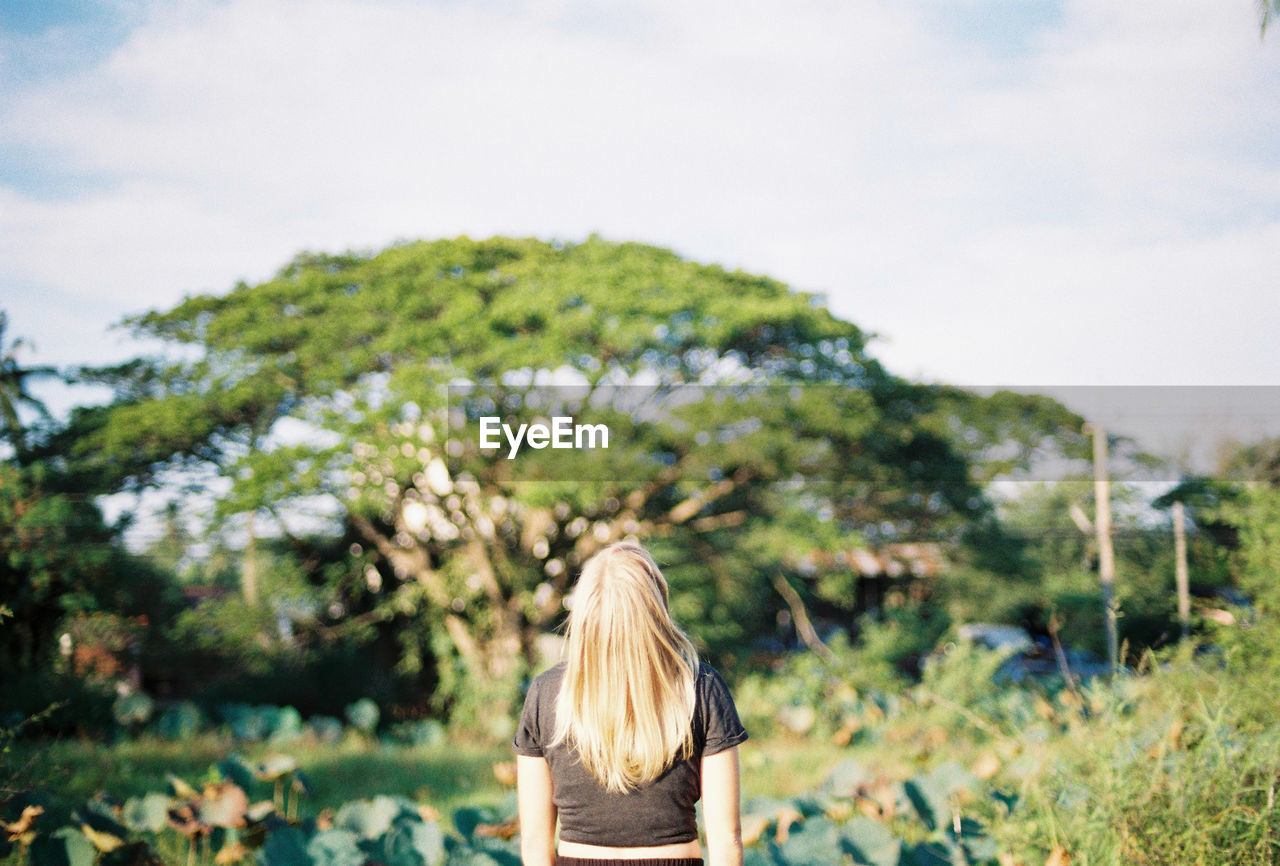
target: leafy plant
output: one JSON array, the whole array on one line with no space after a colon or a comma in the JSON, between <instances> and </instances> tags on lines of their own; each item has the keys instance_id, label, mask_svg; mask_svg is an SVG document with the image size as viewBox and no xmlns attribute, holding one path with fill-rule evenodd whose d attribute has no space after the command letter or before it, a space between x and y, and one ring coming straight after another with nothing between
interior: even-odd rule
<instances>
[{"instance_id":1,"label":"leafy plant","mask_svg":"<svg viewBox=\"0 0 1280 866\"><path fill-rule=\"evenodd\" d=\"M363 733L370 736L375 732L380 718L380 712L376 703L369 698L362 698L347 707L345 713L348 723Z\"/></svg>"},{"instance_id":2,"label":"leafy plant","mask_svg":"<svg viewBox=\"0 0 1280 866\"><path fill-rule=\"evenodd\" d=\"M114 703L112 708L114 719L123 727L130 729L137 729L144 725L151 719L155 709L155 701L143 692L137 692L120 696Z\"/></svg>"},{"instance_id":3,"label":"leafy plant","mask_svg":"<svg viewBox=\"0 0 1280 866\"><path fill-rule=\"evenodd\" d=\"M162 710L155 724L155 730L162 737L178 740L188 740L202 731L206 724L205 716L198 706L188 700L171 705Z\"/></svg>"}]
</instances>

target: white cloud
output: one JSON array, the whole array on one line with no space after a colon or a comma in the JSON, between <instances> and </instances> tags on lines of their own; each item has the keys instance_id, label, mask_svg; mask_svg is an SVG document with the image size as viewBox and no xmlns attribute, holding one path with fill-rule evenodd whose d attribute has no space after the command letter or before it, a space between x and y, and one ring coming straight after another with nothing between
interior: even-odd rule
<instances>
[{"instance_id":1,"label":"white cloud","mask_svg":"<svg viewBox=\"0 0 1280 866\"><path fill-rule=\"evenodd\" d=\"M0 278L114 303L123 311L170 304L187 292L223 290L238 278L262 279L302 248L378 247L399 237L502 233L577 238L591 231L667 244L692 257L769 272L802 288L826 291L836 312L892 338L879 350L897 370L965 382L1163 381L1184 372L1156 360L1172 338L1199 343L1195 381L1276 381L1280 352L1270 337L1280 221L1280 81L1276 39L1259 41L1251 4L1177 0L1152 10L1111 0L1065 0L1058 19L1009 56L946 32L923 7L889 2L638 2L608 7L551 0L514 5L232 0L154 6L150 20L93 72L24 84L0 102L6 141L47 152L49 164L106 179L89 193L57 199L0 188ZM1114 314L1099 325L1091 310Z\"/></svg>"}]
</instances>

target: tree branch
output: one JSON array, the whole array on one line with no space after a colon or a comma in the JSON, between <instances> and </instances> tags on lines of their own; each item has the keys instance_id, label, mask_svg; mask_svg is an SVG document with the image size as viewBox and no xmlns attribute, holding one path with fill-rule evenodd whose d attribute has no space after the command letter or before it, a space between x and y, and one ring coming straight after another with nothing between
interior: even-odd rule
<instances>
[{"instance_id":1,"label":"tree branch","mask_svg":"<svg viewBox=\"0 0 1280 866\"><path fill-rule=\"evenodd\" d=\"M379 553L392 567L415 579L424 586L433 604L447 608L453 601L439 573L431 568L426 551L419 546L406 550L395 545L368 519L356 512L349 512L348 518L359 533L377 549Z\"/></svg>"},{"instance_id":2,"label":"tree branch","mask_svg":"<svg viewBox=\"0 0 1280 866\"><path fill-rule=\"evenodd\" d=\"M780 573L773 576L773 585L789 606L799 636L809 649L826 662L830 662L834 659L831 651L819 637L810 620L802 600L796 591Z\"/></svg>"},{"instance_id":3,"label":"tree branch","mask_svg":"<svg viewBox=\"0 0 1280 866\"><path fill-rule=\"evenodd\" d=\"M445 627L455 646L466 661L468 670L480 670L483 662L478 644L470 632L465 622L455 614L449 613L444 616Z\"/></svg>"}]
</instances>

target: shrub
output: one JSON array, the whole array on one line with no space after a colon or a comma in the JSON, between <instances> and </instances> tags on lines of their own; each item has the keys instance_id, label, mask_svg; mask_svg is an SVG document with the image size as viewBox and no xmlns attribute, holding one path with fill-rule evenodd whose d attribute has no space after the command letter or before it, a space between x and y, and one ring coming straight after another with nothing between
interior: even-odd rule
<instances>
[{"instance_id":1,"label":"shrub","mask_svg":"<svg viewBox=\"0 0 1280 866\"><path fill-rule=\"evenodd\" d=\"M380 717L380 712L376 703L368 698L363 698L347 706L345 713L348 723L366 735L372 735L376 730Z\"/></svg>"}]
</instances>

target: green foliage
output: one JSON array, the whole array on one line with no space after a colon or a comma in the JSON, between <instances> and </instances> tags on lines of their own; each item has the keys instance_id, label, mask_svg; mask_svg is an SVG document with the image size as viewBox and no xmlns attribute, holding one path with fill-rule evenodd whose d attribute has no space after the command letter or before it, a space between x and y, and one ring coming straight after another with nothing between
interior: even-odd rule
<instances>
[{"instance_id":1,"label":"green foliage","mask_svg":"<svg viewBox=\"0 0 1280 866\"><path fill-rule=\"evenodd\" d=\"M922 658L935 647L951 625L948 615L940 605L922 603L904 605L882 611L875 617L868 615L860 619L857 646L860 664L878 670L879 682L872 683L869 674L862 674L864 681L888 690L906 674L918 672Z\"/></svg>"},{"instance_id":2,"label":"green foliage","mask_svg":"<svg viewBox=\"0 0 1280 866\"><path fill-rule=\"evenodd\" d=\"M1057 690L1010 683L997 676L1001 655L959 644L926 665L923 681L878 705L835 676L814 693L816 717L849 720L849 708L860 708L858 735L843 739L840 725L817 722L806 731L768 739L759 721L747 720L753 737L743 747L747 862L789 866L833 863L908 866L919 863L1042 863L1059 847L1075 862L1115 864L1263 864L1275 861L1280 826L1273 800L1280 735L1274 719L1274 680L1262 684L1191 649L1148 660L1139 673ZM306 808L333 810L330 829L309 817L258 814L236 838L265 862L329 863L360 856L376 862L415 864L518 863L518 840L503 840L515 803L494 792L489 769L497 750L471 762L462 749L431 753L352 738L339 745L279 756L282 767L304 767L315 776L316 797ZM75 826L55 837L66 812L36 826L50 850L89 828L135 845L150 846L167 861L184 858L186 842L172 828L154 829L169 811L195 802L195 821L226 823L288 776L268 768L272 753L225 759L215 774L168 759L145 764L137 750L170 748L163 740L98 748L76 762L146 768L119 809L102 797L78 808ZM800 748L831 739L846 745L824 746L819 766L828 779L806 793L796 793ZM161 793L154 789L168 764L203 787L193 795ZM421 803L453 806L452 821L436 821ZM803 667L793 666L773 675L777 695ZM734 690L744 717L754 708L745 683ZM210 741L185 745L181 754L226 747ZM386 793L354 792L351 786L367 782ZM416 790L429 777L432 791ZM487 778L489 787L465 788Z\"/></svg>"},{"instance_id":3,"label":"green foliage","mask_svg":"<svg viewBox=\"0 0 1280 866\"><path fill-rule=\"evenodd\" d=\"M178 740L186 740L192 738L206 727L205 715L197 705L189 701L182 701L167 707L162 711L156 723L156 733L163 737Z\"/></svg>"},{"instance_id":4,"label":"green foliage","mask_svg":"<svg viewBox=\"0 0 1280 866\"><path fill-rule=\"evenodd\" d=\"M307 862L329 866L361 866L368 860L360 849L356 836L344 830L335 829L321 831L315 834L307 843L305 851L308 858ZM267 857L268 863L272 859Z\"/></svg>"},{"instance_id":5,"label":"green foliage","mask_svg":"<svg viewBox=\"0 0 1280 866\"><path fill-rule=\"evenodd\" d=\"M415 807L411 804L390 796L383 796L365 800L354 801L344 805L335 816L335 826L349 831L362 839L374 839L388 832L397 816L417 814Z\"/></svg>"},{"instance_id":6,"label":"green foliage","mask_svg":"<svg viewBox=\"0 0 1280 866\"><path fill-rule=\"evenodd\" d=\"M114 690L106 683L84 679L68 672L48 671L23 673L6 676L0 694L0 719L29 720L23 727L23 735L28 737L74 731L101 735L114 730L116 726L112 713Z\"/></svg>"},{"instance_id":7,"label":"green foliage","mask_svg":"<svg viewBox=\"0 0 1280 866\"><path fill-rule=\"evenodd\" d=\"M926 692L943 696L952 702L968 707L982 704L1006 692L997 675L1009 656L1007 652L989 650L967 642L957 642L946 646L925 664L920 685Z\"/></svg>"},{"instance_id":8,"label":"green foliage","mask_svg":"<svg viewBox=\"0 0 1280 866\"><path fill-rule=\"evenodd\" d=\"M239 754L231 754L219 761L216 766L219 773L224 779L237 785L246 791L253 792L254 782L257 777L255 766Z\"/></svg>"},{"instance_id":9,"label":"green foliage","mask_svg":"<svg viewBox=\"0 0 1280 866\"><path fill-rule=\"evenodd\" d=\"M927 773L909 780L904 785L905 792L921 821L931 830L941 830L953 823L954 802L959 792L976 790L979 780L953 760L935 767Z\"/></svg>"},{"instance_id":10,"label":"green foliage","mask_svg":"<svg viewBox=\"0 0 1280 866\"><path fill-rule=\"evenodd\" d=\"M968 457L977 483L985 484L998 477L1020 477L1037 463L1054 459L1077 460L1091 458L1091 443L1083 431L1084 419L1054 399L1041 395L1002 390L985 395L947 386L933 386L934 406L929 422Z\"/></svg>"},{"instance_id":11,"label":"green foliage","mask_svg":"<svg viewBox=\"0 0 1280 866\"><path fill-rule=\"evenodd\" d=\"M1280 677L1280 654L1276 650L1280 636L1280 591L1274 576L1280 571L1280 464L1280 439L1270 439L1247 445L1238 445L1222 454L1219 478L1191 477L1163 497L1159 505L1166 507L1174 501L1186 501L1190 517L1214 542L1214 558L1202 557L1197 576L1205 571L1229 573L1245 604L1218 606L1232 608L1224 619L1204 623L1215 647L1221 650L1227 669L1246 676L1247 687L1253 690Z\"/></svg>"},{"instance_id":12,"label":"green foliage","mask_svg":"<svg viewBox=\"0 0 1280 866\"><path fill-rule=\"evenodd\" d=\"M184 654L195 663L199 660L225 668L231 664L241 674L265 676L280 666L296 663L297 652L280 638L276 617L268 606L248 603L238 596L205 600L180 612L170 625L168 637L175 645L184 649Z\"/></svg>"},{"instance_id":13,"label":"green foliage","mask_svg":"<svg viewBox=\"0 0 1280 866\"><path fill-rule=\"evenodd\" d=\"M855 863L861 866L895 866L900 862L902 843L884 825L863 816L855 816L844 829L844 844Z\"/></svg>"},{"instance_id":14,"label":"green foliage","mask_svg":"<svg viewBox=\"0 0 1280 866\"><path fill-rule=\"evenodd\" d=\"M751 673L739 678L735 689L736 703L749 730L765 734L789 732L793 734L829 737L842 729L861 730L868 719L880 719L895 712L899 702L897 694L906 684L906 679L898 673L889 660L863 651L860 646L850 647L842 635L828 644L833 657L827 661L812 652L797 652L786 655L767 672Z\"/></svg>"},{"instance_id":15,"label":"green foliage","mask_svg":"<svg viewBox=\"0 0 1280 866\"><path fill-rule=\"evenodd\" d=\"M324 743L333 743L338 741L342 734L342 724L338 719L331 716L314 716L308 720L308 727L319 742Z\"/></svg>"},{"instance_id":16,"label":"green foliage","mask_svg":"<svg viewBox=\"0 0 1280 866\"><path fill-rule=\"evenodd\" d=\"M437 748L442 746L446 743L447 735L445 727L442 723L434 719L424 719L415 721L400 723L392 727L391 732L395 739L406 744L428 748Z\"/></svg>"},{"instance_id":17,"label":"green foliage","mask_svg":"<svg viewBox=\"0 0 1280 866\"><path fill-rule=\"evenodd\" d=\"M825 659L812 652L796 652L785 655L767 670L749 673L738 679L739 707L752 730L773 731L828 737L838 733L866 732L869 720L881 720L897 711L901 695L913 681L921 658L936 645L949 626L941 610L920 605L910 605L884 611L879 618L864 616L859 622L858 640L851 646L843 633L837 633L827 644L830 656Z\"/></svg>"},{"instance_id":18,"label":"green foliage","mask_svg":"<svg viewBox=\"0 0 1280 866\"><path fill-rule=\"evenodd\" d=\"M26 717L41 714L39 725L41 731L107 732L113 725L110 700L102 697L152 650L154 635L147 623L165 621L175 601L162 576L117 548L118 529L105 525L88 489L59 461L28 449L19 461L0 461L0 593L13 617L0 628L0 716ZM54 704L55 712L42 712Z\"/></svg>"},{"instance_id":19,"label":"green foliage","mask_svg":"<svg viewBox=\"0 0 1280 866\"><path fill-rule=\"evenodd\" d=\"M1087 862L1154 864L1254 864L1271 863L1280 851L1280 818L1272 801L1277 779L1275 757L1280 744L1269 697L1248 682L1258 676L1238 677L1192 663L1188 652L1170 658L1143 679L1120 679L1111 689L1093 688L1085 699L1099 721L1079 727L1053 745L1053 760L1027 785L1028 801L1020 810L1039 844L1047 846L1062 838Z\"/></svg>"},{"instance_id":20,"label":"green foliage","mask_svg":"<svg viewBox=\"0 0 1280 866\"><path fill-rule=\"evenodd\" d=\"M0 668L6 678L67 669L65 660L59 658L58 637L71 624L91 617L105 608L122 617L160 613L166 607L154 574L134 574L129 557L114 547L117 529L105 525L92 497L107 491L90 483L71 466L57 444L61 431L27 388L34 379L58 375L52 368L23 366L18 359L24 340L5 341L9 318L0 310L0 598L6 599L4 610L15 618L0 634ZM0 691L0 713L24 711L10 683ZM88 650L119 651L118 647L92 647Z\"/></svg>"},{"instance_id":21,"label":"green foliage","mask_svg":"<svg viewBox=\"0 0 1280 866\"><path fill-rule=\"evenodd\" d=\"M236 738L249 741L262 741L272 736L281 717L282 709L276 706L264 705L228 704L219 707L218 712Z\"/></svg>"},{"instance_id":22,"label":"green foliage","mask_svg":"<svg viewBox=\"0 0 1280 866\"><path fill-rule=\"evenodd\" d=\"M851 862L857 866L908 866L915 863L984 864L996 861L998 847L980 821L959 814L982 788L979 781L953 765L946 764L891 786L872 780L840 795L803 796L786 801L767 799L749 801L744 807L744 825L754 828L745 861L768 863L777 866L806 866L835 862ZM882 798L888 822L854 812L854 803L872 804L872 797Z\"/></svg>"},{"instance_id":23,"label":"green foliage","mask_svg":"<svg viewBox=\"0 0 1280 866\"><path fill-rule=\"evenodd\" d=\"M864 815L845 823L837 843L830 821L815 824L814 848L842 848L857 863L988 863L1000 856L1027 863L1041 863L1057 848L1076 862L1119 864L1259 864L1273 862L1280 849L1280 816L1272 803L1279 780L1274 758L1280 742L1272 708L1275 677L1231 673L1196 661L1191 648L1160 660L1148 659L1143 675L1091 681L1078 692L1014 686L997 676L1001 655L959 645L927 666L923 684L908 691L894 713L862 722L875 727L874 736L855 737L848 747L857 758L837 765L815 800L836 825L851 811L839 803L851 800ZM782 829L784 802L746 802L744 827L766 819L766 833L747 862L833 862L784 858L806 846L804 831L781 844L769 837ZM796 813L814 815L809 801L802 797L789 805ZM807 736L827 737L816 725Z\"/></svg>"},{"instance_id":24,"label":"green foliage","mask_svg":"<svg viewBox=\"0 0 1280 866\"><path fill-rule=\"evenodd\" d=\"M137 693L111 699L106 692L91 692L81 698L84 703L96 706L98 714L113 717L119 728L114 735L154 736L167 740L189 742L216 730L242 744L260 743L278 747L300 743L333 744L341 741L347 730L339 720L330 716L317 716L304 720L298 710L290 706L235 704L217 705L214 715L226 724L221 729L211 724L209 718L196 704L186 701L167 705L157 715L155 702L146 694ZM446 727L437 719L421 719L393 724L388 730L388 741L426 748L439 748L447 739ZM347 706L351 731L369 737L376 733L380 714L376 704L366 698ZM239 757L231 756L218 764L221 774L245 788L245 778L271 770L271 764L256 769L245 764L237 770ZM44 712L25 719L15 726L2 729L5 743L14 741L24 730L29 733L38 731L45 717L61 713L61 706L55 705ZM97 725L94 729L108 731L112 728Z\"/></svg>"},{"instance_id":25,"label":"green foliage","mask_svg":"<svg viewBox=\"0 0 1280 866\"><path fill-rule=\"evenodd\" d=\"M971 541L985 550L981 557L962 557L959 567L939 581L935 600L944 606L954 622L996 622L1022 625L1034 634L1047 635L1055 625L1063 645L1105 656L1105 639L1095 536L1087 524L1094 512L1093 483L1081 478L1049 483L1020 484L1017 495L999 504L1000 524L974 528ZM1137 486L1113 485L1115 571L1120 640L1128 646L1128 663L1137 663L1146 649L1169 643L1181 631L1176 619L1174 544L1170 526L1151 525L1151 513ZM1221 564L1210 539L1193 536L1189 544L1196 584L1212 584L1223 581ZM993 558L1003 559L1008 567L994 567Z\"/></svg>"},{"instance_id":26,"label":"green foliage","mask_svg":"<svg viewBox=\"0 0 1280 866\"><path fill-rule=\"evenodd\" d=\"M119 696L112 705L112 712L115 719L122 727L138 727L147 723L152 717L155 707L155 702L143 692Z\"/></svg>"},{"instance_id":27,"label":"green foliage","mask_svg":"<svg viewBox=\"0 0 1280 866\"><path fill-rule=\"evenodd\" d=\"M24 736L41 729L50 717L65 709L65 704L50 703L37 712L26 714L12 711L0 716L0 793L29 790L47 781L32 770L29 762L22 761L15 756L15 747ZM15 799L11 796L0 798L0 807ZM8 840L5 833L0 832L0 849ZM0 628L7 613L0 608ZM95 704L100 707L105 701L101 697ZM6 855L4 850L0 850L0 858ZM42 678L39 682L42 686L47 684Z\"/></svg>"},{"instance_id":28,"label":"green foliage","mask_svg":"<svg viewBox=\"0 0 1280 866\"><path fill-rule=\"evenodd\" d=\"M171 798L161 793L153 792L140 797L131 797L123 804L121 817L126 827L136 832L159 832L167 826L167 814L171 804Z\"/></svg>"},{"instance_id":29,"label":"green foliage","mask_svg":"<svg viewBox=\"0 0 1280 866\"><path fill-rule=\"evenodd\" d=\"M1275 577L1280 571L1280 488L1253 484L1244 488L1237 499L1220 507L1217 513L1237 529L1239 549L1235 552L1240 588L1251 601L1252 609L1237 608L1235 618L1240 625L1230 625L1214 629L1214 641L1223 648L1229 668L1242 674L1251 672L1273 681L1280 676L1280 653L1277 648L1280 637L1280 592Z\"/></svg>"},{"instance_id":30,"label":"green foliage","mask_svg":"<svg viewBox=\"0 0 1280 866\"><path fill-rule=\"evenodd\" d=\"M80 831L70 827L63 827L48 835L38 838L32 843L29 852L31 866L93 866L97 853L92 844Z\"/></svg>"},{"instance_id":31,"label":"green foliage","mask_svg":"<svg viewBox=\"0 0 1280 866\"><path fill-rule=\"evenodd\" d=\"M366 735L372 735L376 730L380 717L380 712L376 703L367 698L363 698L348 706L345 711L347 722Z\"/></svg>"},{"instance_id":32,"label":"green foliage","mask_svg":"<svg viewBox=\"0 0 1280 866\"><path fill-rule=\"evenodd\" d=\"M470 825L464 839L448 838L433 819L425 818L415 803L400 797L383 796L347 802L338 809L331 828L321 829L314 820L284 820L256 807L250 810L244 790L229 781L207 784L202 792L176 795L151 793L116 807L100 797L72 813L74 825L34 834L27 853L31 864L92 864L99 861L97 849L110 854L103 863L158 863L152 844L163 850L173 848L167 836L174 831L190 838L189 859L197 852L197 839L208 839L202 846L210 855L236 845L240 860L257 848L256 860L262 864L301 864L305 866L358 866L371 861L393 866L437 866L480 861L486 856L501 864L511 864L516 847L487 835L485 826ZM483 810L483 816L499 823L512 818L509 806L502 811Z\"/></svg>"},{"instance_id":33,"label":"green foliage","mask_svg":"<svg viewBox=\"0 0 1280 866\"><path fill-rule=\"evenodd\" d=\"M537 634L555 624L574 569L599 545L627 534L664 539L677 608L698 622L714 656L740 647L768 626L777 607L768 576L816 537L798 515L820 513L825 542L870 531L900 535L954 531L986 505L939 412L959 397L897 380L866 354L863 332L774 280L685 261L667 250L600 240L554 246L534 240L460 239L400 245L372 255L301 255L271 280L137 317L129 322L139 334L199 351L84 374L115 387L120 398L110 408L77 416L76 465L124 484L149 484L175 470L215 473L231 483L216 507L221 519L250 514L287 539L289 512L325 501L348 556L334 568L304 567L306 581L337 622L307 622L306 639L331 640L335 629L369 630L396 643L403 675L437 666L436 695L459 725L498 736L510 709ZM455 413L472 420L488 399L503 407L524 396L528 383L553 370L605 395L613 382L656 381L659 397L684 383L730 385L642 422L615 401L591 409L617 425L610 449L589 455L530 451L510 463L480 453L474 438L451 426L441 385L458 379L473 384L473 393L453 396ZM769 535L769 556L755 561L739 552ZM227 643L250 651L251 644L239 635Z\"/></svg>"},{"instance_id":34,"label":"green foliage","mask_svg":"<svg viewBox=\"0 0 1280 866\"><path fill-rule=\"evenodd\" d=\"M1229 518L1238 527L1240 556L1240 586L1254 601L1261 615L1269 619L1280 617L1280 590L1273 576L1280 570L1280 486L1251 485L1244 490L1239 500L1222 507L1223 516Z\"/></svg>"},{"instance_id":35,"label":"green foliage","mask_svg":"<svg viewBox=\"0 0 1280 866\"><path fill-rule=\"evenodd\" d=\"M13 622L0 633L0 658L9 670L46 670L53 667L58 632L70 616L91 613L110 596L133 589L122 584L123 558L110 546L114 534L104 525L95 506L78 493L63 488L69 480L43 463L20 467L0 461L0 595L14 614Z\"/></svg>"}]
</instances>

